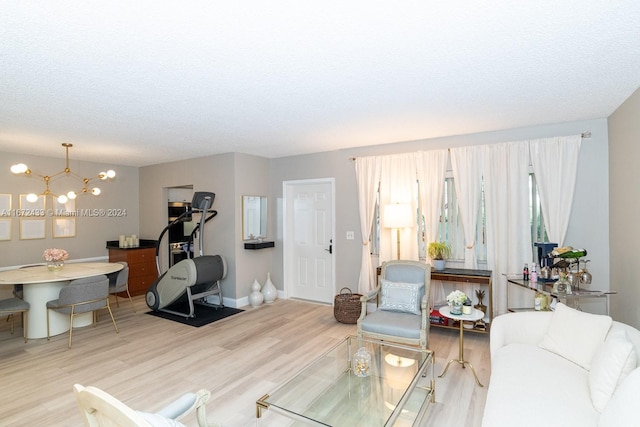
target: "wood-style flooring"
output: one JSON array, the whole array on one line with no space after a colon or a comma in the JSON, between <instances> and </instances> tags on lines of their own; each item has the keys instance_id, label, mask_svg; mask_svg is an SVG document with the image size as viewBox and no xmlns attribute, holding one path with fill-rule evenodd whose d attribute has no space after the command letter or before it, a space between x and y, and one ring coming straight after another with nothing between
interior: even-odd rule
<instances>
[{"instance_id":1,"label":"wood-style flooring","mask_svg":"<svg viewBox=\"0 0 640 427\"><path fill-rule=\"evenodd\" d=\"M185 392L206 388L213 393L207 407L208 418L226 427L286 425L281 417L267 412L258 422L255 417L255 401L301 369L322 352L356 330L355 325L345 325L335 321L332 307L293 300L281 300L256 308L246 307L244 312L199 328L192 327L145 314L148 309L142 296L134 298L136 314L127 300L120 299L119 309L111 302L120 332L116 334L105 311L96 327L74 329L72 350L67 348L68 334L23 343L20 326L12 336L5 318L0 319L0 426L83 426L72 389L73 384L94 385L106 391L135 409L154 412ZM465 358L472 363L485 387L477 387L471 372L454 363L444 378L437 378L449 359L458 359L458 331L432 328L429 347L436 352L436 403L431 406L422 425L432 426L480 426L490 374L488 335L465 334ZM182 420L188 427L197 425L194 416Z\"/></svg>"}]
</instances>

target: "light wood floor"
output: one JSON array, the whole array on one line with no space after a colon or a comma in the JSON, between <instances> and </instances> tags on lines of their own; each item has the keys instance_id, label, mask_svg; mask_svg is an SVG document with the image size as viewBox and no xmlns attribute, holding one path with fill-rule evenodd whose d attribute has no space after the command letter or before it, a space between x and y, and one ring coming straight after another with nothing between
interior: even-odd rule
<instances>
[{"instance_id":1,"label":"light wood floor","mask_svg":"<svg viewBox=\"0 0 640 427\"><path fill-rule=\"evenodd\" d=\"M339 324L333 317L332 307L291 300L282 300L254 309L247 306L245 312L200 328L195 328L144 314L148 310L142 296L134 298L137 312L133 313L129 302L120 300L120 308L112 306L121 333L116 334L105 312L96 328L87 327L74 330L73 349L67 350L67 334L47 339L32 340L25 344L21 338L22 329L18 327L13 337L9 332L9 324L2 318L0 322L0 426L81 426L82 422L72 390L73 384L94 385L112 394L133 408L153 412L185 392L206 388L212 392L212 398L207 406L208 418L226 427L283 425L282 419L266 413L257 425L255 415L255 401L302 368L323 351L355 331L355 325ZM488 335L465 334L465 358L472 363L485 387L478 387L468 369L453 364L444 378L436 378L436 403L430 408L424 426L480 426L490 372ZM436 353L436 376L441 373L447 361L458 356L458 335L457 331L432 328L430 346ZM196 426L195 418L190 417L183 420L188 426Z\"/></svg>"}]
</instances>

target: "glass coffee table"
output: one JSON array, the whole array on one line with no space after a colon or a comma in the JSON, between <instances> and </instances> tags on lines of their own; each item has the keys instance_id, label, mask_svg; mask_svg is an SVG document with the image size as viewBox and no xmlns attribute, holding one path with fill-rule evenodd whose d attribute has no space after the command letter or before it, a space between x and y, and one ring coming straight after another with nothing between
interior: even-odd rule
<instances>
[{"instance_id":1,"label":"glass coffee table","mask_svg":"<svg viewBox=\"0 0 640 427\"><path fill-rule=\"evenodd\" d=\"M433 368L434 352L377 340L348 336L272 392L260 398L256 403L256 417L260 419L264 410L269 409L292 420L288 425L349 426L409 426L418 425L429 405L435 401L435 385ZM357 376L352 367L353 356L363 347L372 359L366 364L367 376Z\"/></svg>"}]
</instances>

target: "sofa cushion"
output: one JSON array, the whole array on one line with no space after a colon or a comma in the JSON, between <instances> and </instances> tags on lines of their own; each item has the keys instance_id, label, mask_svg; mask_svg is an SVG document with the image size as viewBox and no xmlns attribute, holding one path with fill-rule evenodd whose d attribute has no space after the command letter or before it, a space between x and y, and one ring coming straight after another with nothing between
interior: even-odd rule
<instances>
[{"instance_id":1,"label":"sofa cushion","mask_svg":"<svg viewBox=\"0 0 640 427\"><path fill-rule=\"evenodd\" d=\"M499 348L492 357L491 375L483 418L483 427L509 426L526 427L535 427L544 426L583 427L596 426L598 413L591 403L587 382L588 372L576 364L534 345L515 343Z\"/></svg>"},{"instance_id":2,"label":"sofa cushion","mask_svg":"<svg viewBox=\"0 0 640 427\"><path fill-rule=\"evenodd\" d=\"M611 316L598 315L582 312L571 308L562 303L558 303L548 329L539 346L563 357L589 370L594 356L598 348L604 341L612 322Z\"/></svg>"},{"instance_id":3,"label":"sofa cushion","mask_svg":"<svg viewBox=\"0 0 640 427\"><path fill-rule=\"evenodd\" d=\"M421 300L424 293L424 283L413 283L395 282L383 279L381 281L381 296L379 308L380 310L404 312L419 315L421 314Z\"/></svg>"},{"instance_id":4,"label":"sofa cushion","mask_svg":"<svg viewBox=\"0 0 640 427\"><path fill-rule=\"evenodd\" d=\"M610 332L605 341L597 350L592 361L588 380L591 397L594 407L600 412L603 410L617 387L628 374L636 368L637 358L633 345L628 339L624 330L616 330Z\"/></svg>"},{"instance_id":5,"label":"sofa cushion","mask_svg":"<svg viewBox=\"0 0 640 427\"><path fill-rule=\"evenodd\" d=\"M639 422L638 409L638 396L640 396L640 368L635 368L622 382L617 388L606 406L600 415L598 422L598 427L637 427Z\"/></svg>"}]
</instances>

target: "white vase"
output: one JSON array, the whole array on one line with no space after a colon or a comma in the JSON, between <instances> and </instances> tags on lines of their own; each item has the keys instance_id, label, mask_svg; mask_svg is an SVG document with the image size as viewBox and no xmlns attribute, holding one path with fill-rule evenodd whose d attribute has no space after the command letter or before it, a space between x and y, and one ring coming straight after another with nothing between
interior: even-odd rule
<instances>
[{"instance_id":1,"label":"white vase","mask_svg":"<svg viewBox=\"0 0 640 427\"><path fill-rule=\"evenodd\" d=\"M262 288L262 293L264 297L264 302L269 304L275 301L277 297L277 290L270 278L270 273L267 274L267 279L265 283Z\"/></svg>"},{"instance_id":2,"label":"white vase","mask_svg":"<svg viewBox=\"0 0 640 427\"><path fill-rule=\"evenodd\" d=\"M251 288L252 291L249 295L249 300L250 304L252 307L256 307L260 306L263 302L264 300L264 296L261 292L261 287L258 281L254 279L253 285L252 283Z\"/></svg>"},{"instance_id":3,"label":"white vase","mask_svg":"<svg viewBox=\"0 0 640 427\"><path fill-rule=\"evenodd\" d=\"M441 271L445 269L446 267L446 260L433 260L435 270Z\"/></svg>"}]
</instances>

